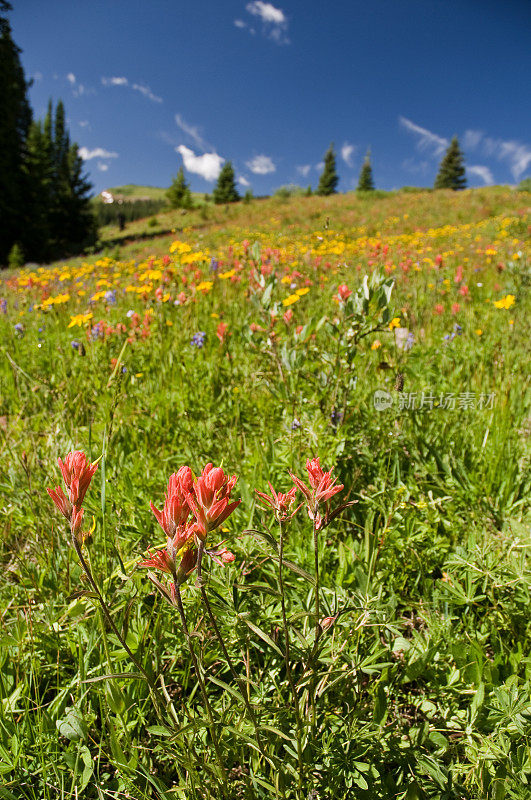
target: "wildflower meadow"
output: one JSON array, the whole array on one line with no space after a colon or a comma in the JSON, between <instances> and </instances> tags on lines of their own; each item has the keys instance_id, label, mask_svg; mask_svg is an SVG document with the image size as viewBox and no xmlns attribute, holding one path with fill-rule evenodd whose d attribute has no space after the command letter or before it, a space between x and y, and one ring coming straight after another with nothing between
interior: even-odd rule
<instances>
[{"instance_id":1,"label":"wildflower meadow","mask_svg":"<svg viewBox=\"0 0 531 800\"><path fill-rule=\"evenodd\" d=\"M241 800L388 800L527 800L531 795L531 755L529 373L529 192L496 186L479 190L282 197L168 213L103 230L104 250L87 257L5 271L0 276L1 619L0 636L0 800L116 799Z\"/></svg>"}]
</instances>

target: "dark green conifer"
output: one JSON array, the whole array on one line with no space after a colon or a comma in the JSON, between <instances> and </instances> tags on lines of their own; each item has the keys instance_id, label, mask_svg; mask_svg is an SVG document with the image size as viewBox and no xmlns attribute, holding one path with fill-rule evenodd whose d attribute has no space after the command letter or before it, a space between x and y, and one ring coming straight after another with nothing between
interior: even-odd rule
<instances>
[{"instance_id":1,"label":"dark green conifer","mask_svg":"<svg viewBox=\"0 0 531 800\"><path fill-rule=\"evenodd\" d=\"M466 175L463 155L460 149L457 137L454 136L440 164L439 169L434 186L435 189L447 189L460 190L466 188Z\"/></svg>"},{"instance_id":2,"label":"dark green conifer","mask_svg":"<svg viewBox=\"0 0 531 800\"><path fill-rule=\"evenodd\" d=\"M336 169L336 162L334 148L333 144L331 144L324 156L324 166L323 171L320 177L316 193L324 196L336 193L339 179Z\"/></svg>"},{"instance_id":3,"label":"dark green conifer","mask_svg":"<svg viewBox=\"0 0 531 800\"><path fill-rule=\"evenodd\" d=\"M370 147L367 152L360 172L357 190L365 192L370 191L374 191L375 188L372 171Z\"/></svg>"},{"instance_id":4,"label":"dark green conifer","mask_svg":"<svg viewBox=\"0 0 531 800\"><path fill-rule=\"evenodd\" d=\"M215 187L213 193L213 199L216 204L235 202L240 200L240 196L237 190L236 185L234 169L231 162L227 160L221 170Z\"/></svg>"},{"instance_id":5,"label":"dark green conifer","mask_svg":"<svg viewBox=\"0 0 531 800\"><path fill-rule=\"evenodd\" d=\"M0 221L0 264L6 264L9 252L15 242L20 241L24 228L24 206L26 190L24 170L24 162L26 150L26 141L32 117L31 110L27 96L29 85L26 81L20 59L20 50L13 42L9 23L4 13L11 10L11 5L4 0L0 0Z\"/></svg>"},{"instance_id":6,"label":"dark green conifer","mask_svg":"<svg viewBox=\"0 0 531 800\"><path fill-rule=\"evenodd\" d=\"M176 178L172 182L171 187L167 190L166 195L172 208L182 208L189 209L192 205L192 198L189 185L185 178L183 167L181 166L178 171Z\"/></svg>"}]
</instances>

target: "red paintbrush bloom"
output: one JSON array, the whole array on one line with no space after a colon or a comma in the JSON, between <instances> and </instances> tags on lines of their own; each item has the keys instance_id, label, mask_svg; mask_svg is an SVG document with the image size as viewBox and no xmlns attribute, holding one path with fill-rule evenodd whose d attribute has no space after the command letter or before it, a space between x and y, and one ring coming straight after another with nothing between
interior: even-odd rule
<instances>
[{"instance_id":1,"label":"red paintbrush bloom","mask_svg":"<svg viewBox=\"0 0 531 800\"><path fill-rule=\"evenodd\" d=\"M199 539L205 541L208 534L224 522L241 502L240 500L230 502L230 495L237 480L237 476L227 477L221 467L216 468L210 463L204 467L201 475L193 484L192 491L187 494L187 501L196 521L195 532Z\"/></svg>"},{"instance_id":2,"label":"red paintbrush bloom","mask_svg":"<svg viewBox=\"0 0 531 800\"><path fill-rule=\"evenodd\" d=\"M216 335L220 342L220 344L224 342L228 327L227 323L221 322L220 322L217 327L216 331Z\"/></svg>"},{"instance_id":3,"label":"red paintbrush bloom","mask_svg":"<svg viewBox=\"0 0 531 800\"><path fill-rule=\"evenodd\" d=\"M317 529L321 527L328 517L328 509L326 507L325 520L318 511L318 507L324 503L327 507L328 502L334 495L343 490L344 486L340 484L335 484L335 480L331 476L332 470L325 472L320 465L320 458L315 458L311 460L307 460L307 468L310 488L299 478L291 473L290 476L294 482L296 487L300 489L306 500L307 508L310 519L315 520Z\"/></svg>"},{"instance_id":4,"label":"red paintbrush bloom","mask_svg":"<svg viewBox=\"0 0 531 800\"><path fill-rule=\"evenodd\" d=\"M271 496L256 490L254 491L261 499L261 500L274 509L279 520L285 520L292 517L296 511L289 515L289 510L294 502L297 489L294 486L288 493L277 493L270 482L268 482L271 492Z\"/></svg>"},{"instance_id":5,"label":"red paintbrush bloom","mask_svg":"<svg viewBox=\"0 0 531 800\"><path fill-rule=\"evenodd\" d=\"M175 473L170 476L168 483L163 510L159 511L150 501L150 507L156 518L168 537L172 539L175 537L179 529L184 527L190 513L190 509L186 499L188 494L192 490L193 482L193 477L190 467L184 466Z\"/></svg>"},{"instance_id":6,"label":"red paintbrush bloom","mask_svg":"<svg viewBox=\"0 0 531 800\"><path fill-rule=\"evenodd\" d=\"M68 490L69 499L73 506L80 508L93 476L98 467L97 463L91 464L87 461L84 451L73 451L67 455L64 462L59 457L58 462L63 478L65 484Z\"/></svg>"},{"instance_id":7,"label":"red paintbrush bloom","mask_svg":"<svg viewBox=\"0 0 531 800\"><path fill-rule=\"evenodd\" d=\"M54 490L47 488L47 491L59 511L64 515L66 519L70 521L72 514L72 505L62 488L58 486Z\"/></svg>"},{"instance_id":8,"label":"red paintbrush bloom","mask_svg":"<svg viewBox=\"0 0 531 800\"><path fill-rule=\"evenodd\" d=\"M352 294L352 290L351 290L344 284L338 286L338 295L341 301L343 301L347 300L350 295Z\"/></svg>"}]
</instances>

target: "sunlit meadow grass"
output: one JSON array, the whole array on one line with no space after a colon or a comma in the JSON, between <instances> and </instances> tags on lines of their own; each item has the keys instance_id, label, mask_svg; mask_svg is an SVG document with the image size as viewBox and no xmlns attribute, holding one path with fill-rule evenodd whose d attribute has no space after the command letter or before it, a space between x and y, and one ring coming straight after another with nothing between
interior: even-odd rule
<instances>
[{"instance_id":1,"label":"sunlit meadow grass","mask_svg":"<svg viewBox=\"0 0 531 800\"><path fill-rule=\"evenodd\" d=\"M0 288L0 391L2 615L0 661L0 798L28 798L349 798L529 798L531 791L531 710L529 516L529 194L499 188L472 191L254 201L250 204L157 215L158 229L141 222L103 232L106 250L99 255L2 274ZM235 553L234 562L206 567L204 590L193 575L180 588L190 637L184 635L181 616L137 566L167 542L148 505L161 507L168 477L186 463L198 476L208 461L239 477L232 496L243 501L210 537ZM317 534L304 506L282 524L283 567L279 584L279 527L273 510L262 509L254 490L286 492L294 485L289 472L307 481L306 460L316 457L344 487L328 508L350 503ZM67 525L45 491L61 483L57 460L75 449L100 462L84 501L86 528L94 528L78 559ZM85 575L94 573L116 631ZM206 593L229 658L228 663L204 601ZM288 516L305 500L300 490Z\"/></svg>"}]
</instances>

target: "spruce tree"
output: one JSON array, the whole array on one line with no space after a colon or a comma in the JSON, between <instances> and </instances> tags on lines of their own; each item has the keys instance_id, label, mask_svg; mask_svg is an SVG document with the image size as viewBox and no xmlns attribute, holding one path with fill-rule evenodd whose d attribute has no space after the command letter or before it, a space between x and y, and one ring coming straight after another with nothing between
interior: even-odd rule
<instances>
[{"instance_id":1,"label":"spruce tree","mask_svg":"<svg viewBox=\"0 0 531 800\"><path fill-rule=\"evenodd\" d=\"M20 59L20 50L13 42L9 23L4 14L11 10L11 5L4 0L0 0L0 221L0 264L5 264L13 244L21 239L24 229L24 207L26 190L24 170L24 162L26 150L26 141L32 117L31 109L26 95L30 84L26 82Z\"/></svg>"},{"instance_id":2,"label":"spruce tree","mask_svg":"<svg viewBox=\"0 0 531 800\"><path fill-rule=\"evenodd\" d=\"M213 192L213 199L216 204L235 202L240 200L240 196L237 190L236 185L234 169L231 162L227 161L223 166L219 174L217 182Z\"/></svg>"},{"instance_id":3,"label":"spruce tree","mask_svg":"<svg viewBox=\"0 0 531 800\"><path fill-rule=\"evenodd\" d=\"M466 177L463 154L459 146L458 139L454 136L440 164L439 169L434 186L435 189L447 189L460 190L466 188Z\"/></svg>"},{"instance_id":4,"label":"spruce tree","mask_svg":"<svg viewBox=\"0 0 531 800\"><path fill-rule=\"evenodd\" d=\"M171 187L167 190L166 195L172 208L182 208L187 209L192 206L192 198L189 186L185 179L183 167L181 166L178 171L176 178L172 182Z\"/></svg>"},{"instance_id":5,"label":"spruce tree","mask_svg":"<svg viewBox=\"0 0 531 800\"><path fill-rule=\"evenodd\" d=\"M339 179L336 169L336 162L334 148L333 144L331 144L324 156L324 166L323 171L320 177L316 193L324 196L336 193L336 189Z\"/></svg>"},{"instance_id":6,"label":"spruce tree","mask_svg":"<svg viewBox=\"0 0 531 800\"><path fill-rule=\"evenodd\" d=\"M374 191L375 188L372 171L372 167L370 157L370 148L366 155L360 172L357 191Z\"/></svg>"}]
</instances>

